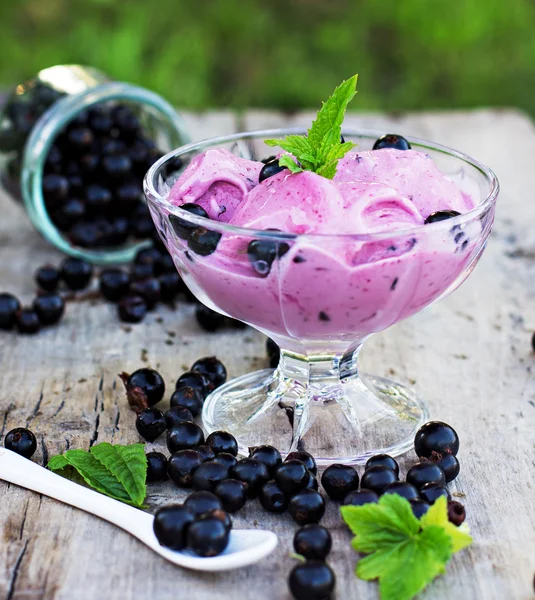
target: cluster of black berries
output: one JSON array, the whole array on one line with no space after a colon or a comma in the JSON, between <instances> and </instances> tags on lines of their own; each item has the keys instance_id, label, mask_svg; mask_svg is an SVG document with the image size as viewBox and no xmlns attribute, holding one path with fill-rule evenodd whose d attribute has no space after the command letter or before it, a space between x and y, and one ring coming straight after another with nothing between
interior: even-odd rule
<instances>
[{"instance_id":1,"label":"cluster of black berries","mask_svg":"<svg viewBox=\"0 0 535 600\"><path fill-rule=\"evenodd\" d=\"M165 383L161 375L155 370L146 367L129 374L123 372L120 376L124 383L129 404L137 412L136 426L140 435L149 441L153 441L167 429L171 431L184 422L188 421L197 426L193 421L194 417L200 414L204 401L208 394L226 381L227 371L223 363L214 356L199 359L193 364L190 370L182 374L176 381L175 388L170 400L171 408L164 414L154 406L163 399L165 391Z\"/></svg>"},{"instance_id":2,"label":"cluster of black berries","mask_svg":"<svg viewBox=\"0 0 535 600\"><path fill-rule=\"evenodd\" d=\"M139 119L132 108L123 104L113 106L103 103L79 113L57 137L46 158L43 181L43 196L47 210L54 224L77 246L87 248L113 247L123 245L129 238L146 239L157 235L143 196L142 181L146 172L163 154L144 133Z\"/></svg>"},{"instance_id":3,"label":"cluster of black berries","mask_svg":"<svg viewBox=\"0 0 535 600\"><path fill-rule=\"evenodd\" d=\"M173 304L178 298L197 303L196 319L201 327L208 332L214 332L226 327L243 328L245 324L222 315L197 302L195 298L184 283L175 268L171 257L160 242L139 251L129 269L116 267L104 268L99 275L99 290L104 299L117 304L118 315L121 321L128 323L136 323L142 321L148 311L155 309L158 303ZM16 326L19 332L30 334L37 333L42 327L57 324L63 315L68 297L60 293L62 285L67 292L81 292L90 286L94 271L92 265L84 260L76 258L67 258L57 267L48 264L38 268L35 275L38 292L31 307L22 307L20 302L14 295L7 293L0 293L0 329L9 330Z\"/></svg>"},{"instance_id":4,"label":"cluster of black berries","mask_svg":"<svg viewBox=\"0 0 535 600\"><path fill-rule=\"evenodd\" d=\"M170 505L159 509L155 514L153 525L154 532L161 545L176 550L188 549L202 557L213 557L224 551L228 544L232 526L232 522L227 512L223 510L221 503L215 495L209 492L198 491L190 495L183 504Z\"/></svg>"},{"instance_id":5,"label":"cluster of black berries","mask_svg":"<svg viewBox=\"0 0 535 600\"><path fill-rule=\"evenodd\" d=\"M328 530L318 524L308 524L296 531L293 542L295 552L306 561L295 566L290 573L289 580L289 586L293 596L297 600L325 599L330 598L335 586L335 574L325 561L332 547L332 539Z\"/></svg>"},{"instance_id":6,"label":"cluster of black berries","mask_svg":"<svg viewBox=\"0 0 535 600\"><path fill-rule=\"evenodd\" d=\"M35 280L39 289L30 307L22 307L20 302L14 295L7 293L0 294L0 329L10 330L15 326L20 333L29 334L37 333L42 327L57 324L63 316L65 308L65 298L57 291L62 283L66 290L77 291L86 287L90 282L93 270L90 264L82 260L74 258L66 258L58 268L48 265L39 268L35 274Z\"/></svg>"},{"instance_id":7,"label":"cluster of black berries","mask_svg":"<svg viewBox=\"0 0 535 600\"><path fill-rule=\"evenodd\" d=\"M448 515L451 522L459 526L465 519L464 507L458 502L451 500L451 495L445 484L455 480L461 467L456 457L459 447L459 439L454 429L442 422L429 422L420 428L415 437L415 450L420 460L408 470L405 481L399 481L399 465L391 456L384 454L372 456L366 464L364 473L360 480L356 468L347 465L335 464L328 467L323 473L321 481L326 492L332 500L341 501L345 504L358 506L378 501L380 495L391 493L400 495L408 500L416 517L420 518L439 497L444 496L448 501Z\"/></svg>"},{"instance_id":8,"label":"cluster of black berries","mask_svg":"<svg viewBox=\"0 0 535 600\"><path fill-rule=\"evenodd\" d=\"M153 311L160 302L173 304L179 295L191 297L190 293L175 268L171 257L165 248L159 244L139 250L128 270L119 268L107 268L101 271L99 278L99 288L102 295L108 301L117 303L118 316L122 322L135 323L142 321L148 311Z\"/></svg>"}]
</instances>

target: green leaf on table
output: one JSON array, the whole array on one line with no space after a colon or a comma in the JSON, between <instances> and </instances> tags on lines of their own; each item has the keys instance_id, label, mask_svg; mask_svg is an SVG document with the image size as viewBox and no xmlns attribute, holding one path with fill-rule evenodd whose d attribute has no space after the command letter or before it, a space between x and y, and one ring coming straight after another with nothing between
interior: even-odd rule
<instances>
[{"instance_id":1,"label":"green leaf on table","mask_svg":"<svg viewBox=\"0 0 535 600\"><path fill-rule=\"evenodd\" d=\"M345 506L341 508L343 519L355 535L351 545L357 552L368 554L358 562L356 569L357 576L366 580L378 579L381 600L409 600L424 589L435 577L445 572L445 567L453 553L469 545L472 541L467 528L458 528L448 522L446 498L439 498L426 514L419 520L414 516L409 501L395 494L388 494L381 497L378 503L359 506Z\"/></svg>"},{"instance_id":2,"label":"green leaf on table","mask_svg":"<svg viewBox=\"0 0 535 600\"><path fill-rule=\"evenodd\" d=\"M279 164L286 166L293 172L304 170L312 171L324 177L332 179L335 175L338 162L344 155L356 145L351 142L341 142L341 129L347 107L349 103L356 94L357 74L349 79L341 83L326 102L322 106L306 135L291 135L279 140L273 139L264 141L269 146L278 146L291 156L283 155L279 160ZM293 158L298 162L297 169Z\"/></svg>"},{"instance_id":3,"label":"green leaf on table","mask_svg":"<svg viewBox=\"0 0 535 600\"><path fill-rule=\"evenodd\" d=\"M89 451L73 449L52 458L47 465L51 471L60 471L63 476L79 481L79 477L73 477L73 470L90 487L99 492L126 503L141 508L146 495L146 481L147 461L143 444L134 444L129 446L113 445L106 443L102 443L92 447Z\"/></svg>"}]
</instances>

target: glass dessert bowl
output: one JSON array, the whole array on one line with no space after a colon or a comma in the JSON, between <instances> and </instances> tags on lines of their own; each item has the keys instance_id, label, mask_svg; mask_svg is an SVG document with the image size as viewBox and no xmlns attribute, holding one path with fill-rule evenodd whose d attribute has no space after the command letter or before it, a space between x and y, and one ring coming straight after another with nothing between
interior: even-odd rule
<instances>
[{"instance_id":1,"label":"glass dessert bowl","mask_svg":"<svg viewBox=\"0 0 535 600\"><path fill-rule=\"evenodd\" d=\"M299 233L263 228L242 227L189 212L169 202L170 190L190 163L209 150L224 149L241 158L260 161L272 154L264 139L305 133L304 128L238 134L190 144L172 152L154 164L145 177L145 192L154 222L183 279L197 298L211 309L245 322L273 339L282 350L278 369L265 369L233 379L211 393L204 404L202 419L206 431L225 430L234 434L244 455L250 445L273 444L284 454L301 448L313 454L319 464L341 463L360 464L379 452L396 456L411 448L416 430L428 419L427 408L412 390L394 381L359 372L357 358L366 339L450 294L468 277L484 250L492 226L499 183L491 170L464 154L433 143L409 138L413 150L423 152L472 204L473 208L443 221L414 223L409 209L378 194L346 217L361 224L374 223L371 233ZM224 197L225 189L237 183L223 163L216 187L207 175L204 183L213 203ZM358 152L370 150L381 132L345 130L344 139L358 144ZM320 196L305 195L310 210L325 211L319 218L330 219ZM255 187L259 172L248 175L244 185ZM185 166L178 172L169 167L178 156ZM287 210L294 220L300 217L289 204ZM355 188L346 188L346 195L361 193ZM388 229L391 218L397 219L396 229Z\"/></svg>"}]
</instances>

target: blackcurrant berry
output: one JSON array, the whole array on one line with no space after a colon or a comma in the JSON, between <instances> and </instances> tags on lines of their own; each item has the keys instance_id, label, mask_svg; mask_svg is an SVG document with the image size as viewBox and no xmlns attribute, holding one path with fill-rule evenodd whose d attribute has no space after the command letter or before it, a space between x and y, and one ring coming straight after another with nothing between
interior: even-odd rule
<instances>
[{"instance_id":1,"label":"blackcurrant berry","mask_svg":"<svg viewBox=\"0 0 535 600\"><path fill-rule=\"evenodd\" d=\"M407 150L411 149L411 145L405 138L400 135L394 134L385 134L376 141L373 146L373 150L377 150L381 149L390 148L401 150Z\"/></svg>"},{"instance_id":2,"label":"blackcurrant berry","mask_svg":"<svg viewBox=\"0 0 535 600\"><path fill-rule=\"evenodd\" d=\"M238 454L238 445L236 439L229 433L222 431L214 431L207 437L206 442L213 450L216 455L222 452L226 452L235 456Z\"/></svg>"},{"instance_id":3,"label":"blackcurrant berry","mask_svg":"<svg viewBox=\"0 0 535 600\"><path fill-rule=\"evenodd\" d=\"M171 480L178 486L184 488L190 488L193 484L192 479L194 471L203 463L202 457L196 450L190 449L181 450L171 455L168 461L168 474Z\"/></svg>"},{"instance_id":4,"label":"blackcurrant berry","mask_svg":"<svg viewBox=\"0 0 535 600\"><path fill-rule=\"evenodd\" d=\"M357 489L359 484L359 477L356 469L348 465L336 464L332 464L322 473L321 482L323 487L330 498L335 501L342 501L347 495L350 492Z\"/></svg>"},{"instance_id":5,"label":"blackcurrant berry","mask_svg":"<svg viewBox=\"0 0 535 600\"><path fill-rule=\"evenodd\" d=\"M185 449L193 448L204 443L204 434L201 428L195 423L190 421L186 421L178 424L167 432L167 446L170 452L173 453Z\"/></svg>"},{"instance_id":6,"label":"blackcurrant berry","mask_svg":"<svg viewBox=\"0 0 535 600\"><path fill-rule=\"evenodd\" d=\"M172 407L183 407L188 409L194 417L198 416L202 409L204 399L202 393L197 389L187 386L183 386L175 390L171 396L170 403Z\"/></svg>"},{"instance_id":7,"label":"blackcurrant berry","mask_svg":"<svg viewBox=\"0 0 535 600\"><path fill-rule=\"evenodd\" d=\"M263 508L269 512L277 513L281 513L285 511L288 505L288 500L286 494L281 489L276 482L272 480L263 485L259 493L259 500Z\"/></svg>"},{"instance_id":8,"label":"blackcurrant berry","mask_svg":"<svg viewBox=\"0 0 535 600\"><path fill-rule=\"evenodd\" d=\"M218 232L207 229L203 227L197 227L190 235L188 239L188 247L196 254L202 256L207 256L215 252L222 234Z\"/></svg>"},{"instance_id":9,"label":"blackcurrant berry","mask_svg":"<svg viewBox=\"0 0 535 600\"><path fill-rule=\"evenodd\" d=\"M4 440L4 444L5 448L14 452L28 459L32 457L36 450L37 446L35 435L29 430L25 428L15 428L7 433Z\"/></svg>"},{"instance_id":10,"label":"blackcurrant berry","mask_svg":"<svg viewBox=\"0 0 535 600\"><path fill-rule=\"evenodd\" d=\"M211 384L211 389L214 389L222 385L227 380L227 371L223 363L214 356L198 359L192 366L190 370L193 372L201 372Z\"/></svg>"},{"instance_id":11,"label":"blackcurrant berry","mask_svg":"<svg viewBox=\"0 0 535 600\"><path fill-rule=\"evenodd\" d=\"M34 334L38 332L41 327L41 323L37 314L34 309L28 308L23 308L16 314L16 323L19 333L26 334Z\"/></svg>"},{"instance_id":12,"label":"blackcurrant berry","mask_svg":"<svg viewBox=\"0 0 535 600\"><path fill-rule=\"evenodd\" d=\"M93 268L91 264L81 259L69 257L62 262L60 269L60 274L62 279L68 288L74 291L85 289L90 283L93 272Z\"/></svg>"},{"instance_id":13,"label":"blackcurrant berry","mask_svg":"<svg viewBox=\"0 0 535 600\"><path fill-rule=\"evenodd\" d=\"M309 472L304 463L296 460L282 462L275 470L274 475L275 480L282 491L286 494L293 495L307 487L309 476Z\"/></svg>"},{"instance_id":14,"label":"blackcurrant berry","mask_svg":"<svg viewBox=\"0 0 535 600\"><path fill-rule=\"evenodd\" d=\"M40 289L50 292L52 292L56 290L58 286L60 277L59 272L57 268L51 265L44 265L37 270L35 274L35 280Z\"/></svg>"},{"instance_id":15,"label":"blackcurrant berry","mask_svg":"<svg viewBox=\"0 0 535 600\"><path fill-rule=\"evenodd\" d=\"M37 315L41 324L45 326L56 324L60 320L63 315L65 307L65 303L63 299L59 294L52 293L48 293L37 296L34 300L32 304L33 309Z\"/></svg>"},{"instance_id":16,"label":"blackcurrant berry","mask_svg":"<svg viewBox=\"0 0 535 600\"><path fill-rule=\"evenodd\" d=\"M150 452L146 454L147 462L147 473L146 478L147 482L156 482L168 480L167 466L168 468L167 458L161 452Z\"/></svg>"},{"instance_id":17,"label":"blackcurrant berry","mask_svg":"<svg viewBox=\"0 0 535 600\"><path fill-rule=\"evenodd\" d=\"M249 449L249 456L258 460L264 463L268 469L270 476L274 474L275 470L282 462L282 458L280 452L275 447L268 445L261 445L263 446L253 447Z\"/></svg>"},{"instance_id":18,"label":"blackcurrant berry","mask_svg":"<svg viewBox=\"0 0 535 600\"><path fill-rule=\"evenodd\" d=\"M160 436L166 429L165 419L162 412L155 408L147 408L140 412L136 419L136 428L139 434L147 441L152 442Z\"/></svg>"},{"instance_id":19,"label":"blackcurrant berry","mask_svg":"<svg viewBox=\"0 0 535 600\"><path fill-rule=\"evenodd\" d=\"M147 407L151 407L161 401L165 392L165 383L162 377L156 370L148 368L141 368L130 374L123 372L120 376L124 384L130 404L138 405L142 408Z\"/></svg>"},{"instance_id":20,"label":"blackcurrant berry","mask_svg":"<svg viewBox=\"0 0 535 600\"><path fill-rule=\"evenodd\" d=\"M109 268L103 270L100 275L99 282L100 291L105 299L111 302L118 302L128 292L130 284L130 275L125 271L118 268Z\"/></svg>"},{"instance_id":21,"label":"blackcurrant berry","mask_svg":"<svg viewBox=\"0 0 535 600\"><path fill-rule=\"evenodd\" d=\"M215 517L206 517L208 518L199 519L190 524L187 530L187 546L196 554L203 557L210 557L219 555L227 547L229 539L229 532L222 521Z\"/></svg>"},{"instance_id":22,"label":"blackcurrant berry","mask_svg":"<svg viewBox=\"0 0 535 600\"><path fill-rule=\"evenodd\" d=\"M295 600L329 600L335 587L335 576L331 568L324 561L310 560L294 567L291 572L289 578L289 588Z\"/></svg>"},{"instance_id":23,"label":"blackcurrant berry","mask_svg":"<svg viewBox=\"0 0 535 600\"><path fill-rule=\"evenodd\" d=\"M154 518L153 527L156 537L161 545L176 550L181 550L185 548L187 544L187 531L190 525L194 522L195 516L185 505L170 505L157 510Z\"/></svg>"},{"instance_id":24,"label":"blackcurrant berry","mask_svg":"<svg viewBox=\"0 0 535 600\"><path fill-rule=\"evenodd\" d=\"M169 220L174 231L179 238L186 240L188 239L190 235L198 226L184 218L179 217L175 215L170 215ZM191 214L208 219L208 215L204 209L200 205L192 203L187 203L180 206L179 208Z\"/></svg>"},{"instance_id":25,"label":"blackcurrant berry","mask_svg":"<svg viewBox=\"0 0 535 600\"><path fill-rule=\"evenodd\" d=\"M260 183L269 178L286 169L286 166L280 166L278 158L274 157L270 161L265 163L260 172L259 177L259 183Z\"/></svg>"},{"instance_id":26,"label":"blackcurrant berry","mask_svg":"<svg viewBox=\"0 0 535 600\"><path fill-rule=\"evenodd\" d=\"M434 223L446 220L460 215L459 211L449 210L445 210L441 211L438 211L431 214L425 219L424 224Z\"/></svg>"},{"instance_id":27,"label":"blackcurrant berry","mask_svg":"<svg viewBox=\"0 0 535 600\"><path fill-rule=\"evenodd\" d=\"M448 520L456 526L460 526L464 521L466 517L466 512L464 506L460 503L456 501L449 501L447 509L448 511Z\"/></svg>"},{"instance_id":28,"label":"blackcurrant berry","mask_svg":"<svg viewBox=\"0 0 535 600\"><path fill-rule=\"evenodd\" d=\"M128 294L121 299L118 305L118 315L121 321L129 323L137 323L143 320L147 312L147 306L145 301L141 296Z\"/></svg>"},{"instance_id":29,"label":"blackcurrant berry","mask_svg":"<svg viewBox=\"0 0 535 600\"><path fill-rule=\"evenodd\" d=\"M361 486L362 488L371 490L380 495L388 485L398 480L398 478L394 471L388 467L382 466L373 466L366 470L363 475L361 481Z\"/></svg>"},{"instance_id":30,"label":"blackcurrant berry","mask_svg":"<svg viewBox=\"0 0 535 600\"><path fill-rule=\"evenodd\" d=\"M323 526L316 524L307 524L296 531L293 541L294 551L308 560L325 560L332 548L332 538L328 530Z\"/></svg>"},{"instance_id":31,"label":"blackcurrant berry","mask_svg":"<svg viewBox=\"0 0 535 600\"><path fill-rule=\"evenodd\" d=\"M300 525L319 522L325 513L325 500L317 490L305 489L296 494L291 498L288 506L288 510L293 519Z\"/></svg>"},{"instance_id":32,"label":"blackcurrant berry","mask_svg":"<svg viewBox=\"0 0 535 600\"><path fill-rule=\"evenodd\" d=\"M267 468L263 463L256 459L252 458L244 458L236 463L230 470L229 475L232 478L237 479L247 484L247 493L249 498L255 498L264 484L269 480L269 473Z\"/></svg>"},{"instance_id":33,"label":"blackcurrant berry","mask_svg":"<svg viewBox=\"0 0 535 600\"><path fill-rule=\"evenodd\" d=\"M244 483L235 479L225 479L217 484L213 491L215 495L219 498L225 511L232 513L236 512L244 506L247 500L247 484Z\"/></svg>"},{"instance_id":34,"label":"blackcurrant berry","mask_svg":"<svg viewBox=\"0 0 535 600\"><path fill-rule=\"evenodd\" d=\"M249 260L254 270L260 275L267 276L271 269L273 262L286 254L289 249L289 245L283 242L277 242L273 240L265 239L253 240L248 244L247 253Z\"/></svg>"},{"instance_id":35,"label":"blackcurrant berry","mask_svg":"<svg viewBox=\"0 0 535 600\"><path fill-rule=\"evenodd\" d=\"M190 371L187 371L178 378L176 382L176 389L187 386L199 391L202 395L204 400L208 394L210 383L206 377L202 373Z\"/></svg>"},{"instance_id":36,"label":"blackcurrant berry","mask_svg":"<svg viewBox=\"0 0 535 600\"><path fill-rule=\"evenodd\" d=\"M5 330L11 330L17 321L16 317L17 313L21 308L21 305L18 299L14 296L8 293L0 293L0 329Z\"/></svg>"}]
</instances>

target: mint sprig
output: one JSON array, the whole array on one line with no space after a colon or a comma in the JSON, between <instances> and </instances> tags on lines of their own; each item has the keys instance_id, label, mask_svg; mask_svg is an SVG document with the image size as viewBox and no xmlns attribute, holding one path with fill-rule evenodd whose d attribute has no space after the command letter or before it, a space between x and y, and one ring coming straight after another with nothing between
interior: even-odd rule
<instances>
[{"instance_id":1,"label":"mint sprig","mask_svg":"<svg viewBox=\"0 0 535 600\"><path fill-rule=\"evenodd\" d=\"M408 501L396 494L388 494L381 497L378 503L359 506L345 506L341 508L343 518L355 536L351 544L356 551L369 554L358 562L356 569L357 576L365 580L379 579L379 583L381 600L409 600L424 589L434 578L445 571L445 566L454 553L468 546L472 542L467 525L456 527L448 521L446 498L440 497L420 520L415 517Z\"/></svg>"},{"instance_id":2,"label":"mint sprig","mask_svg":"<svg viewBox=\"0 0 535 600\"><path fill-rule=\"evenodd\" d=\"M338 161L350 150L356 145L351 142L341 142L341 129L348 103L355 97L358 74L349 79L341 83L322 106L306 135L290 135L281 140L272 139L264 141L267 145L273 147L278 146L288 153L280 157L279 164L286 167L294 174L305 170L314 172L331 180L335 175Z\"/></svg>"},{"instance_id":3,"label":"mint sprig","mask_svg":"<svg viewBox=\"0 0 535 600\"><path fill-rule=\"evenodd\" d=\"M147 461L143 444L124 445L114 445L104 442L92 447L87 451L75 449L67 451L63 454L52 457L46 466L51 470L57 472L79 483L84 483L101 493L136 507L142 507L146 494L146 483Z\"/></svg>"}]
</instances>

